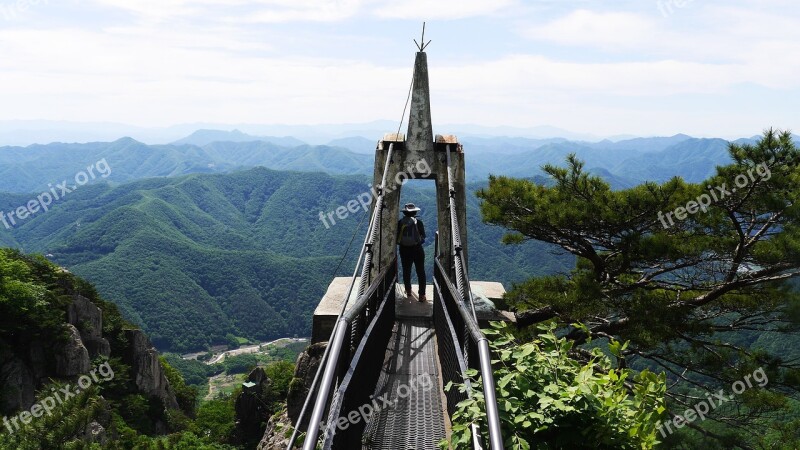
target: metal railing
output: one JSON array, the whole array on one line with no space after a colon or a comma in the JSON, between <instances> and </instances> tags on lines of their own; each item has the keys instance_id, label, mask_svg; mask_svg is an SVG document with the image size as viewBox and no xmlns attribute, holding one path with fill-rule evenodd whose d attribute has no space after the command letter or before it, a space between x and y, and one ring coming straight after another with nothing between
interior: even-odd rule
<instances>
[{"instance_id":1,"label":"metal railing","mask_svg":"<svg viewBox=\"0 0 800 450\"><path fill-rule=\"evenodd\" d=\"M455 190L452 180L450 149L449 144L446 148L447 154L447 164L451 237L450 250L453 261L452 273L455 279L455 286L448 276L449 271L442 266L438 253L441 244L437 232L436 241L437 254L434 265L434 286L436 293L434 304L434 319L439 347L439 356L443 374L443 382L465 383L467 389L463 394L457 389L452 389L446 393L448 410L451 416L455 413L458 403L472 395L472 387L465 375L467 368L477 369L481 376L486 409L486 420L489 430L489 440L492 450L499 450L503 448L503 443L488 341L479 328L471 290L455 202ZM480 430L473 424L473 448L484 448Z\"/></svg>"},{"instance_id":2,"label":"metal railing","mask_svg":"<svg viewBox=\"0 0 800 450\"><path fill-rule=\"evenodd\" d=\"M370 396L376 388L383 365L386 348L391 338L395 316L395 286L397 278L396 258L394 258L367 291L342 318L343 324L354 323L357 316L369 323L363 335L356 334L357 330L351 327L352 334L349 338L351 342L359 342L353 353L344 351L340 354L338 366L343 371L337 375L341 381L331 400L325 427L323 446L324 450L360 448L366 423L362 421L350 422L344 430L338 428L340 417L348 418L350 412L357 411L360 406L371 403ZM373 314L369 313L368 305L379 305ZM344 336L344 342L348 342L348 336Z\"/></svg>"},{"instance_id":3,"label":"metal railing","mask_svg":"<svg viewBox=\"0 0 800 450\"><path fill-rule=\"evenodd\" d=\"M398 276L395 257L370 286L341 317L335 326L332 337L328 344L329 355L320 362L320 369L325 368L319 381L319 390L312 386L306 400L314 398L314 406L303 443L303 450L314 450L322 432L322 448L355 448L360 445L364 423L351 424L344 430L337 429L338 418L361 405L367 403L377 384L383 363L385 351L390 339L395 318L395 285ZM359 327L351 326L359 320L369 324L361 335ZM293 449L297 438L296 434L291 438L287 449ZM349 342L358 342L357 348L351 350ZM368 305L378 305L374 312L369 311ZM297 426L303 425L303 412Z\"/></svg>"},{"instance_id":4,"label":"metal railing","mask_svg":"<svg viewBox=\"0 0 800 450\"><path fill-rule=\"evenodd\" d=\"M376 240L380 238L386 182L395 144L391 143L388 150L377 198L363 246L340 312L298 419L297 424L287 446L287 450L293 449L298 437L299 428L303 425L307 409L315 398L302 450L315 450L321 427L326 410L332 418L336 406L340 407L347 395L343 384L345 376L356 369L365 358L357 357L364 353L366 343L372 340L369 347L380 346L381 339L369 339L375 320L385 318L389 314L394 322L394 283L397 277L396 255L392 258L392 262L382 270L375 280L371 279ZM359 280L358 297L355 304L348 310L348 303L357 279ZM325 433L325 448L330 448L336 429ZM380 369L378 364L378 371L369 379L376 384ZM390 337L391 327L387 327L389 332L382 344L384 349ZM375 333L383 336L385 329ZM386 307L389 302L392 307Z\"/></svg>"}]
</instances>

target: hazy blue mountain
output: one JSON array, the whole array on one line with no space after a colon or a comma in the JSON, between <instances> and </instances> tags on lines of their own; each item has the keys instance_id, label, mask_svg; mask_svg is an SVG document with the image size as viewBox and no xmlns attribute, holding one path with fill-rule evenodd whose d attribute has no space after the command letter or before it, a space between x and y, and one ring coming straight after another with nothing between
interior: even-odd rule
<instances>
[{"instance_id":1,"label":"hazy blue mountain","mask_svg":"<svg viewBox=\"0 0 800 450\"><path fill-rule=\"evenodd\" d=\"M271 142L249 140L251 136L241 132L221 132L246 141L216 141L201 146L190 144L149 146L128 137L109 143L68 144L58 143L25 147L0 147L0 192L41 192L47 190L48 185L73 180L75 175L103 158L113 170L106 181L118 183L153 177L171 177L194 173L216 173L261 166L276 170L371 175L373 171L374 142L365 138L353 137L331 141L332 145L319 146L303 145L289 147ZM469 181L478 182L486 179L489 174L529 177L539 174L543 164L562 164L568 154L574 153L589 167L613 177L615 187L646 180L657 181L678 174L691 181L701 179L713 171L714 167L727 161L727 142L720 139L696 139L678 135L667 138L652 138L613 142L607 141L596 143L566 141L561 139L487 138L469 138L464 144L467 155L467 176ZM198 142L220 136L217 131L198 131L195 136ZM300 142L288 137L292 144Z\"/></svg>"},{"instance_id":2,"label":"hazy blue mountain","mask_svg":"<svg viewBox=\"0 0 800 450\"><path fill-rule=\"evenodd\" d=\"M610 152L636 152L640 153L660 151L679 143L692 139L692 137L682 134L669 137L635 138L618 141L604 140L599 142L573 141L562 138L536 139L513 137L489 137L485 138L475 137L469 137L462 139L462 143L470 149L470 154L481 153L506 154L516 154L528 152L552 144L557 148L565 146L572 146L577 150L586 150L591 149L604 150Z\"/></svg>"},{"instance_id":3,"label":"hazy blue mountain","mask_svg":"<svg viewBox=\"0 0 800 450\"><path fill-rule=\"evenodd\" d=\"M748 144L754 145L764 136L760 135L756 135L751 137L745 138L741 138L731 142L741 145ZM800 142L800 136L793 134L793 139L795 143Z\"/></svg>"},{"instance_id":4,"label":"hazy blue mountain","mask_svg":"<svg viewBox=\"0 0 800 450\"><path fill-rule=\"evenodd\" d=\"M588 168L587 172L593 175L600 177L610 184L611 188L617 190L632 188L640 184L642 181L613 174L604 168L593 167L595 168Z\"/></svg>"},{"instance_id":5,"label":"hazy blue mountain","mask_svg":"<svg viewBox=\"0 0 800 450\"><path fill-rule=\"evenodd\" d=\"M350 137L335 139L327 143L327 146L334 147L339 147L347 149L355 153L374 155L377 145L378 139L369 139L358 136L353 137Z\"/></svg>"},{"instance_id":6,"label":"hazy blue mountain","mask_svg":"<svg viewBox=\"0 0 800 450\"><path fill-rule=\"evenodd\" d=\"M645 153L661 151L680 143L694 138L684 134L678 134L670 137L635 138L613 142L609 140L602 141L597 143L589 144L589 146L600 149L606 149L616 151L622 150L627 151L632 151Z\"/></svg>"},{"instance_id":7,"label":"hazy blue mountain","mask_svg":"<svg viewBox=\"0 0 800 450\"><path fill-rule=\"evenodd\" d=\"M435 131L442 134L455 134L465 139L469 137L515 136L526 138L539 139L564 138L572 140L595 141L601 139L594 135L582 133L576 133L560 128L546 125L542 126L523 127L501 126L490 126L470 124L444 124Z\"/></svg>"},{"instance_id":8,"label":"hazy blue mountain","mask_svg":"<svg viewBox=\"0 0 800 450\"><path fill-rule=\"evenodd\" d=\"M698 182L707 178L713 174L716 166L730 163L730 157L728 152L729 142L721 139L690 139L667 148L659 152L649 153L626 159L610 169L613 174L625 174L632 179L663 182L678 174L689 182Z\"/></svg>"},{"instance_id":9,"label":"hazy blue mountain","mask_svg":"<svg viewBox=\"0 0 800 450\"><path fill-rule=\"evenodd\" d=\"M467 161L468 178L475 181L483 179L489 174L529 177L541 173L540 167L547 164L563 165L567 155L574 153L594 172L609 180L614 187L627 187L646 181L665 181L677 175L689 181L695 182L706 178L713 173L716 166L730 161L728 153L729 142L721 139L699 139L679 135L669 138L638 139L616 143L607 142L594 144L573 142L561 142L546 144L534 150L510 155L484 154L470 155Z\"/></svg>"},{"instance_id":10,"label":"hazy blue mountain","mask_svg":"<svg viewBox=\"0 0 800 450\"><path fill-rule=\"evenodd\" d=\"M532 151L548 144L569 142L568 140L561 138L538 139L514 137L468 137L462 138L459 137L461 142L470 155L479 154L518 154Z\"/></svg>"},{"instance_id":11,"label":"hazy blue mountain","mask_svg":"<svg viewBox=\"0 0 800 450\"><path fill-rule=\"evenodd\" d=\"M201 147L216 142L247 142L260 141L269 143L284 147L294 147L304 145L307 143L290 136L285 137L255 136L244 133L237 129L230 131L203 129L197 131L186 137L171 143L174 145L183 145L187 144Z\"/></svg>"},{"instance_id":12,"label":"hazy blue mountain","mask_svg":"<svg viewBox=\"0 0 800 450\"><path fill-rule=\"evenodd\" d=\"M371 174L373 170L374 155L358 154L346 149L324 146L315 146L305 145L289 149L264 142L244 142L240 143L222 142L216 142L203 147L203 150L220 160L243 167L251 167L262 166L276 170L288 170L310 172L323 172L331 174Z\"/></svg>"},{"instance_id":13,"label":"hazy blue mountain","mask_svg":"<svg viewBox=\"0 0 800 450\"><path fill-rule=\"evenodd\" d=\"M614 151L590 147L584 143L566 142L549 143L532 150L508 155L501 155L490 153L470 155L467 160L467 174L470 180L476 181L485 178L490 174L520 177L529 177L542 173L540 169L543 165L548 164L562 165L569 154L575 154L584 161L587 167L595 167L610 170L615 174L621 174L610 169L636 153L629 151Z\"/></svg>"}]
</instances>

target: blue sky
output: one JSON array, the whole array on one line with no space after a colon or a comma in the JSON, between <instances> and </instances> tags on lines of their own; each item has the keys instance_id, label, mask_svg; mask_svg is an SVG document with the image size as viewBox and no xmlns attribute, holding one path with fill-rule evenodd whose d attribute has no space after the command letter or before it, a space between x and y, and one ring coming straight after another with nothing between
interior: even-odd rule
<instances>
[{"instance_id":1,"label":"blue sky","mask_svg":"<svg viewBox=\"0 0 800 450\"><path fill-rule=\"evenodd\" d=\"M626 1L555 0L539 1L497 0L202 0L0 0L0 120L106 121L153 127L196 122L286 124L355 123L384 119L398 120L407 92L415 50L412 38L419 39L422 21L426 20L434 121L438 123L525 127L548 125L597 136L690 134L698 136L740 137L753 135L770 126L797 130L800 79L800 4L786 0L648 0Z\"/></svg>"}]
</instances>

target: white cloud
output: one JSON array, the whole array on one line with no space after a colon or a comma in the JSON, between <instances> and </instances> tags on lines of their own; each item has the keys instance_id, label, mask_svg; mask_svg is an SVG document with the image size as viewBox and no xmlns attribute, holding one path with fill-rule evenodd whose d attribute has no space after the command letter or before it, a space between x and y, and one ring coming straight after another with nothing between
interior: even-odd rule
<instances>
[{"instance_id":1,"label":"white cloud","mask_svg":"<svg viewBox=\"0 0 800 450\"><path fill-rule=\"evenodd\" d=\"M373 10L373 14L381 18L431 20L452 20L485 15L505 11L517 4L517 0L437 0L433 1L427 0L391 0Z\"/></svg>"},{"instance_id":2,"label":"white cloud","mask_svg":"<svg viewBox=\"0 0 800 450\"><path fill-rule=\"evenodd\" d=\"M136 14L136 15L150 20L161 21L175 17L197 14L200 10L197 6L192 6L193 2L186 0L93 0L94 3L103 6L121 9Z\"/></svg>"},{"instance_id":3,"label":"white cloud","mask_svg":"<svg viewBox=\"0 0 800 450\"><path fill-rule=\"evenodd\" d=\"M255 9L246 15L227 19L235 22L260 23L273 23L302 21L313 22L332 22L349 18L357 14L361 6L361 1L357 0L294 0L290 1L282 0L264 0L250 3Z\"/></svg>"},{"instance_id":4,"label":"white cloud","mask_svg":"<svg viewBox=\"0 0 800 450\"><path fill-rule=\"evenodd\" d=\"M202 0L198 1L184 0L93 0L98 4L126 10L148 20L161 21L178 17L193 17L214 20L219 19L229 22L243 22L258 23L335 21L352 17L361 8L361 0Z\"/></svg>"},{"instance_id":5,"label":"white cloud","mask_svg":"<svg viewBox=\"0 0 800 450\"><path fill-rule=\"evenodd\" d=\"M412 60L386 56L385 42L406 38L410 22L398 33L395 20L375 24L375 18L470 17L470 27L460 31L461 21L443 24L449 39L438 38L434 28L428 32L439 44L429 50L434 116L436 123L467 122L518 126L547 124L601 134L653 132L655 128L687 132L739 127L749 123L754 133L764 125L795 126L789 110L798 101L800 62L791 56L800 52L800 24L796 13L757 11L752 7L720 6L712 0L704 0L669 18L661 18L654 6L651 16L625 12L574 11L525 30L526 40L513 35L517 21L534 19L519 12L521 6L509 0L493 3L470 0L457 4L452 0L426 5L418 0L404 0L396 5L380 0L257 0L153 1L93 0L123 10L142 20L119 22L120 14L81 18L94 26L78 26L65 21L56 27L22 22L0 31L0 97L3 101L0 120L21 118L89 121L106 120L144 125L166 125L185 122L315 123L371 121L399 116L408 86ZM334 29L319 22L349 19ZM753 105L754 92L772 96ZM292 22L291 27L267 26L263 23ZM467 57L453 57L454 45ZM508 10L518 11L520 17L508 18ZM491 14L489 20L473 14Z\"/></svg>"},{"instance_id":6,"label":"white cloud","mask_svg":"<svg viewBox=\"0 0 800 450\"><path fill-rule=\"evenodd\" d=\"M587 10L577 10L563 17L541 26L533 25L521 32L526 36L534 39L552 42L564 45L598 47L610 50L624 50L640 46L652 41L657 31L657 24L647 16L624 12L595 12Z\"/></svg>"},{"instance_id":7,"label":"white cloud","mask_svg":"<svg viewBox=\"0 0 800 450\"><path fill-rule=\"evenodd\" d=\"M748 73L744 66L690 63L670 60L652 62L590 63L563 62L536 56L518 55L490 62L431 69L431 73L436 73L442 90L459 92L465 95L469 92L490 92L503 95L511 99L523 92L535 93L556 92L568 93L573 96L592 94L627 96L651 96L656 97L680 94L723 92L745 82L762 83L757 74Z\"/></svg>"}]
</instances>

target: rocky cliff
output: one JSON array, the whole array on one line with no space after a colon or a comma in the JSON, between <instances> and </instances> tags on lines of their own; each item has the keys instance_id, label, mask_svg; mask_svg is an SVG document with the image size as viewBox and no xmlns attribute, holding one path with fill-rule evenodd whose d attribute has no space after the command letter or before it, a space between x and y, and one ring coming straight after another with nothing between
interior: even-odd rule
<instances>
[{"instance_id":1,"label":"rocky cliff","mask_svg":"<svg viewBox=\"0 0 800 450\"><path fill-rule=\"evenodd\" d=\"M140 330L136 329L124 330L129 344L124 361L132 366L132 377L139 391L149 396L159 398L167 408L177 409L178 405L175 395L167 379L163 368L159 360L159 355L147 336Z\"/></svg>"},{"instance_id":2,"label":"rocky cliff","mask_svg":"<svg viewBox=\"0 0 800 450\"><path fill-rule=\"evenodd\" d=\"M294 378L291 384L287 399L287 406L285 410L269 418L264 435L258 446L258 450L282 450L286 448L288 443L288 438L291 434L292 427L296 425L299 419L305 399L309 391L328 342L322 342L310 346L302 353L298 357L295 368ZM307 426L311 405L306 413L306 417L299 429L304 430Z\"/></svg>"},{"instance_id":3,"label":"rocky cliff","mask_svg":"<svg viewBox=\"0 0 800 450\"><path fill-rule=\"evenodd\" d=\"M16 411L29 409L35 403L35 392L52 379L68 381L73 381L92 370L92 361L97 357L106 358L111 356L111 345L103 335L103 315L101 309L84 296L74 294L66 308L66 322L61 324L62 330L57 339L50 341L43 338L26 342L15 342L14 336L0 338L0 414L10 414ZM132 329L124 331L128 342L127 348L119 350L131 368L131 377L142 394L159 398L167 408L179 408L176 399L163 372L156 350L141 330Z\"/></svg>"}]
</instances>

